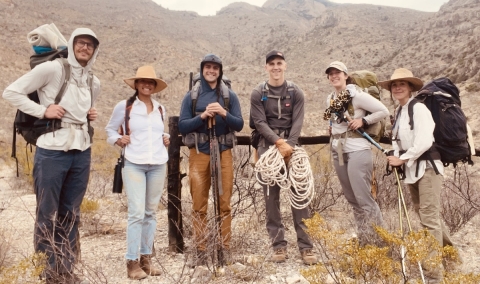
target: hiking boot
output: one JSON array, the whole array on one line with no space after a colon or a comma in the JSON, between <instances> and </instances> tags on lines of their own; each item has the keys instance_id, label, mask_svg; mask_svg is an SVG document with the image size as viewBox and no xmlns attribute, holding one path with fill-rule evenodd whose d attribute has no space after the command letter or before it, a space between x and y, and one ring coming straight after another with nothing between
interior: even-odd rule
<instances>
[{"instance_id":1,"label":"hiking boot","mask_svg":"<svg viewBox=\"0 0 480 284\"><path fill-rule=\"evenodd\" d=\"M153 267L152 262L152 255L141 255L140 260L140 266L143 271L148 275L153 276L158 276L162 274L162 272L160 269Z\"/></svg>"},{"instance_id":2,"label":"hiking boot","mask_svg":"<svg viewBox=\"0 0 480 284\"><path fill-rule=\"evenodd\" d=\"M312 265L317 263L318 261L316 256L313 252L312 249L306 249L302 251L301 250L301 254L304 264L308 265Z\"/></svg>"},{"instance_id":3,"label":"hiking boot","mask_svg":"<svg viewBox=\"0 0 480 284\"><path fill-rule=\"evenodd\" d=\"M277 248L279 249L274 249L274 253L271 258L271 261L277 263L285 262L287 257L286 250L286 248Z\"/></svg>"},{"instance_id":4,"label":"hiking boot","mask_svg":"<svg viewBox=\"0 0 480 284\"><path fill-rule=\"evenodd\" d=\"M142 269L138 260L127 260L127 272L128 278L134 280L138 280L146 278L148 276Z\"/></svg>"}]
</instances>

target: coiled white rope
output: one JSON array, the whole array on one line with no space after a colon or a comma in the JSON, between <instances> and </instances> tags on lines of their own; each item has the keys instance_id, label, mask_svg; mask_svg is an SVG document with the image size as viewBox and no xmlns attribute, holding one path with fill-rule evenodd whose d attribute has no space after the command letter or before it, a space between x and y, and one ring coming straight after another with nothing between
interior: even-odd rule
<instances>
[{"instance_id":1,"label":"coiled white rope","mask_svg":"<svg viewBox=\"0 0 480 284\"><path fill-rule=\"evenodd\" d=\"M295 146L294 150L288 165L288 169L282 156L275 145L272 145L259 159L255 165L255 172L256 178L259 183L267 186L267 197L269 194L269 187L277 184L282 189L288 190L289 194L289 200L292 207L296 209L302 209L308 206L313 199L315 193L313 176L310 165L308 155L303 148Z\"/></svg>"}]
</instances>

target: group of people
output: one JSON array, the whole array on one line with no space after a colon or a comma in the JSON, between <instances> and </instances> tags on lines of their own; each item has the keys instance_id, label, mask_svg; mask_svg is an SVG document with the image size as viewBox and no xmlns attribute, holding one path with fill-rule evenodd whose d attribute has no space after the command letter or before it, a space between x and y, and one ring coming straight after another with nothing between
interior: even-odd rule
<instances>
[{"instance_id":1,"label":"group of people","mask_svg":"<svg viewBox=\"0 0 480 284\"><path fill-rule=\"evenodd\" d=\"M80 206L88 185L91 156L91 141L85 124L98 118L93 103L100 91L100 82L95 76L93 84L87 84L87 78L99 51L100 42L91 29L79 28L73 32L68 43L68 59L71 75L64 95L58 104L53 103L63 83L62 65L56 60L42 63L4 89L3 97L15 107L30 115L40 118L61 120L61 128L43 134L38 138L33 170L34 188L37 199L35 231L35 251L45 253L47 257L46 268L43 276L47 283L83 283L73 271L78 254ZM153 66L141 66L135 76L124 80L134 91L133 96L116 104L106 128L108 143L123 147L125 163L122 173L128 204L127 248L126 254L128 278L138 279L162 274L152 261L154 237L156 229L156 211L163 191L168 157L169 136L165 132L166 108L151 97L166 88L167 84L156 76ZM231 256L231 199L233 187L233 160L234 132L242 130L244 122L238 97L223 81L223 62L217 55L207 54L201 62L199 83L183 97L178 126L189 148L189 180L192 199L193 231L196 256L193 266L206 265L208 240L207 217L208 200L211 183L209 121L214 120L215 133L219 139L221 190L219 197L220 225L219 234L226 262ZM352 86L347 67L342 62L335 61L328 66L325 73L334 90L328 97L327 108L342 95L350 98L354 111L354 116L346 120L333 114L330 120L331 146L335 169L346 198L352 207L360 244L369 244L372 239L373 225L384 226L382 214L370 191L373 165L371 147L368 141L356 134L355 130L377 122L389 115L389 111L383 104L366 93ZM401 112L393 127L393 145L396 155L388 157L388 163L393 166L405 165L406 180L422 224L432 233L441 245L453 245L440 217L440 197L443 169L440 159L434 161L441 175L436 175L429 161L420 158L432 146L434 124L431 114L423 104L416 104L414 119L417 128L409 130L407 112ZM304 118L304 93L296 84L285 80L287 63L283 52L274 50L266 54L264 66L269 78L253 89L251 96L251 126L261 134L257 155L262 155L271 147L276 147L287 164L300 136ZM272 262L284 262L287 257L287 243L280 210L280 187L263 185L266 210L266 228L272 244ZM401 68L394 71L391 79L379 83L400 103L399 112L408 105L415 92L421 88L423 82L406 69ZM303 220L310 217L308 208L298 209L291 207L299 252L305 264L315 264L317 260ZM41 104L31 101L26 95L37 89Z\"/></svg>"}]
</instances>

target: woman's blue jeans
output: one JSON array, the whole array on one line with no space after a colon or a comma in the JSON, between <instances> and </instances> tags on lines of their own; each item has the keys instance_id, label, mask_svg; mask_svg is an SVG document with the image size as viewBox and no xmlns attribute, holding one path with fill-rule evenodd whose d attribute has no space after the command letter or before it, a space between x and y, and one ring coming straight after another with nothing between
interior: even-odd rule
<instances>
[{"instance_id":1,"label":"woman's blue jeans","mask_svg":"<svg viewBox=\"0 0 480 284\"><path fill-rule=\"evenodd\" d=\"M156 211L163 191L166 172L166 164L157 165L141 164L134 164L125 159L125 165L122 172L123 181L128 201L127 247L126 260L135 260L139 258L139 254L144 255L152 254L152 250L157 221L156 220Z\"/></svg>"}]
</instances>

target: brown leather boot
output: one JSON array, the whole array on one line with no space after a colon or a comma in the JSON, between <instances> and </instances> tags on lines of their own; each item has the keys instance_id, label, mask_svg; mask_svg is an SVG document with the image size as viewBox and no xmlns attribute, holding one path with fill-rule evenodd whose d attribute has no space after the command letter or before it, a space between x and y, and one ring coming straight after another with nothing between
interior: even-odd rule
<instances>
[{"instance_id":1,"label":"brown leather boot","mask_svg":"<svg viewBox=\"0 0 480 284\"><path fill-rule=\"evenodd\" d=\"M140 266L143 271L148 275L153 276L158 276L162 274L161 270L157 268L153 267L151 257L152 259L152 255L141 255L140 260Z\"/></svg>"},{"instance_id":2,"label":"brown leather boot","mask_svg":"<svg viewBox=\"0 0 480 284\"><path fill-rule=\"evenodd\" d=\"M128 278L135 280L138 280L146 278L148 276L141 268L138 260L127 260L127 270Z\"/></svg>"}]
</instances>

